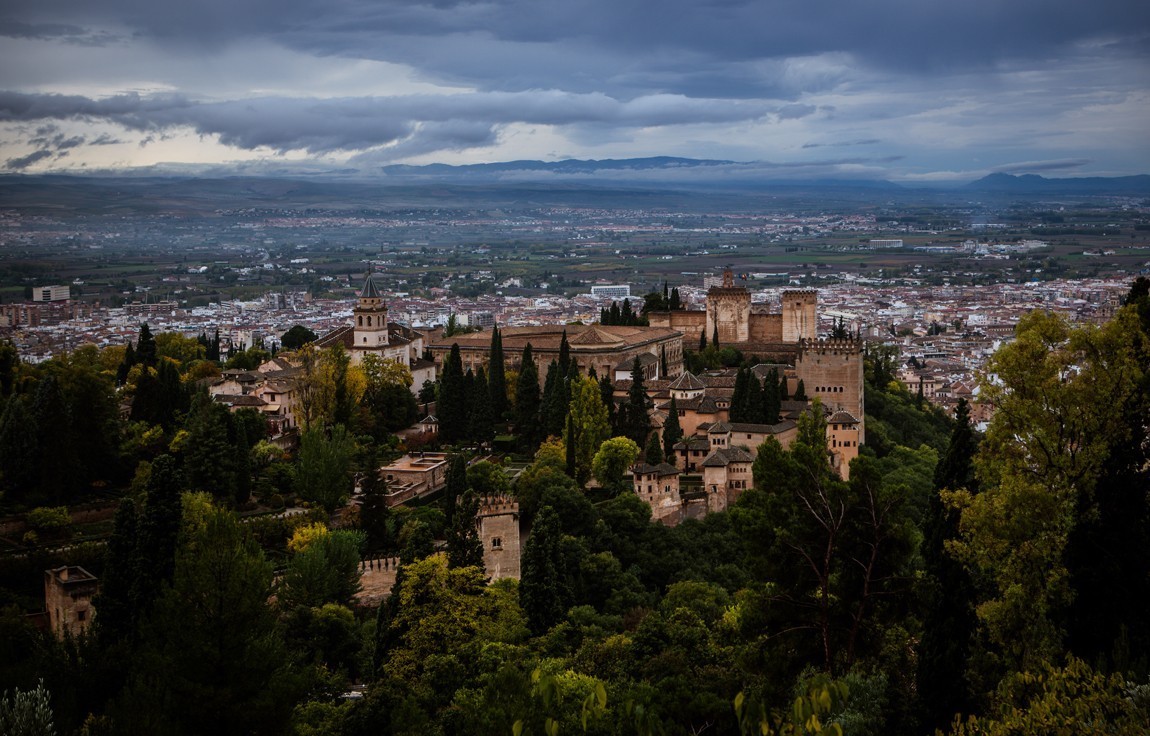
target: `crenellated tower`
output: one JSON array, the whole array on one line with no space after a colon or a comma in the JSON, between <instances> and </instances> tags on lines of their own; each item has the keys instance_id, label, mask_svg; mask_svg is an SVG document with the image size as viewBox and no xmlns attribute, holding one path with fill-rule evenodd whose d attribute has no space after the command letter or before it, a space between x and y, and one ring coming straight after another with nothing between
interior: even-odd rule
<instances>
[{"instance_id":1,"label":"crenellated tower","mask_svg":"<svg viewBox=\"0 0 1150 736\"><path fill-rule=\"evenodd\" d=\"M802 380L807 397L821 399L823 405L833 412L843 410L858 419L858 442L865 442L865 421L863 411L864 381L863 340L853 338L833 338L829 339L800 340L795 360L795 370L798 378Z\"/></svg>"},{"instance_id":2,"label":"crenellated tower","mask_svg":"<svg viewBox=\"0 0 1150 736\"><path fill-rule=\"evenodd\" d=\"M817 291L813 289L796 289L782 291L782 338L784 342L796 343L802 340L814 340L817 335Z\"/></svg>"},{"instance_id":3,"label":"crenellated tower","mask_svg":"<svg viewBox=\"0 0 1150 736\"><path fill-rule=\"evenodd\" d=\"M484 564L487 575L491 581L503 578L520 578L521 561L520 518L519 505L516 499L503 495L489 495L481 498L477 516L479 527L479 535L484 551Z\"/></svg>"}]
</instances>

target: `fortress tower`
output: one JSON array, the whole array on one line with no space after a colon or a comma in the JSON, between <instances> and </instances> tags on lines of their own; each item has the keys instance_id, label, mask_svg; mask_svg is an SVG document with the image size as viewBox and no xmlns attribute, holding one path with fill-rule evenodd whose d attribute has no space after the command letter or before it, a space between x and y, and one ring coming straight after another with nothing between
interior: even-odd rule
<instances>
[{"instance_id":1,"label":"fortress tower","mask_svg":"<svg viewBox=\"0 0 1150 736\"><path fill-rule=\"evenodd\" d=\"M520 569L521 547L519 522L520 518L518 502L511 497L501 496L484 496L480 502L480 507L477 515L479 526L479 536L484 548L484 565L487 574L492 581L502 578L520 578Z\"/></svg>"},{"instance_id":2,"label":"fortress tower","mask_svg":"<svg viewBox=\"0 0 1150 736\"><path fill-rule=\"evenodd\" d=\"M817 335L817 291L813 289L803 289L801 290L785 290L782 294L782 341L788 343L796 343L802 340L814 340Z\"/></svg>"},{"instance_id":3,"label":"fortress tower","mask_svg":"<svg viewBox=\"0 0 1150 736\"><path fill-rule=\"evenodd\" d=\"M751 296L749 290L744 287L735 286L732 272L728 270L724 272L722 286L714 286L709 289L707 296L707 312L705 337L709 340L714 334L717 327L720 345L728 345L747 342L750 338Z\"/></svg>"},{"instance_id":4,"label":"fortress tower","mask_svg":"<svg viewBox=\"0 0 1150 736\"><path fill-rule=\"evenodd\" d=\"M369 273L357 304L353 311L353 345L356 350L377 349L382 350L388 346L387 308Z\"/></svg>"},{"instance_id":5,"label":"fortress tower","mask_svg":"<svg viewBox=\"0 0 1150 736\"><path fill-rule=\"evenodd\" d=\"M865 420L863 410L864 386L863 341L856 339L842 339L801 340L795 360L795 370L798 377L803 380L808 397L821 399L823 405L833 412L845 411L858 420L858 442L865 443Z\"/></svg>"}]
</instances>

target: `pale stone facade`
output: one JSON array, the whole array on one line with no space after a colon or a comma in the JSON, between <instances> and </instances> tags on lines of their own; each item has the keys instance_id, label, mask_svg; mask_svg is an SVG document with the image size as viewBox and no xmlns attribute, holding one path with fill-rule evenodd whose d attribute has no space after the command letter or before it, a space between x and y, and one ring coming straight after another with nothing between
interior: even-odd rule
<instances>
[{"instance_id":1,"label":"pale stone facade","mask_svg":"<svg viewBox=\"0 0 1150 736\"><path fill-rule=\"evenodd\" d=\"M520 579L521 570L520 566L521 554L520 515L518 502L512 498L504 496L482 497L478 514L479 535L484 551L484 565L488 578L493 581L504 578Z\"/></svg>"}]
</instances>

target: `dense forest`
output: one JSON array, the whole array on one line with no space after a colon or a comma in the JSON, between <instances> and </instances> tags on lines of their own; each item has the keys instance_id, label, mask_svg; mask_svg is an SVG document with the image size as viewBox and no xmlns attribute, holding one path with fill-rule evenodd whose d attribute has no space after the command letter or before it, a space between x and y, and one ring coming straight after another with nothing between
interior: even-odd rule
<instances>
[{"instance_id":1,"label":"dense forest","mask_svg":"<svg viewBox=\"0 0 1150 736\"><path fill-rule=\"evenodd\" d=\"M434 390L445 448L453 453L444 495L431 505L388 509L374 467L403 449L392 432L417 418L409 377L387 365L352 366L342 351L298 347L307 399L299 448L287 453L267 439L261 417L213 404L200 387L221 372L217 343L146 331L124 348L86 348L39 365L23 364L10 346L0 346L0 504L27 517L28 532L0 557L0 732L82 734L815 734L1143 734L1150 715L1150 280L1138 279L1118 313L1105 325L1073 325L1047 313L1031 312L988 364L980 395L997 409L984 435L974 429L965 406L949 418L895 383L893 354L874 348L866 362L867 442L845 482L831 469L819 403L800 418L797 439L785 449L771 438L758 449L751 487L730 510L669 527L658 524L622 477L635 460L662 461L670 446L650 437L649 406L638 370L625 400L613 399L611 382L555 363L542 389L529 347L518 372L464 372L454 350ZM81 564L101 578L95 622L82 637L60 640L32 625L45 568ZM517 497L526 531L520 580L487 581L476 526L478 499L493 493ZM403 561L391 597L374 609L356 605L361 556L394 553ZM119 498L114 520L103 531L74 528L67 509ZM496 461L467 462L480 443L504 444L525 466L512 482ZM747 389L748 371L739 371L744 391L767 397L739 411L774 406L776 385ZM268 357L256 349L227 358L222 365L250 369ZM362 504L345 507L358 477ZM307 510L289 518L274 512L288 505Z\"/></svg>"}]
</instances>

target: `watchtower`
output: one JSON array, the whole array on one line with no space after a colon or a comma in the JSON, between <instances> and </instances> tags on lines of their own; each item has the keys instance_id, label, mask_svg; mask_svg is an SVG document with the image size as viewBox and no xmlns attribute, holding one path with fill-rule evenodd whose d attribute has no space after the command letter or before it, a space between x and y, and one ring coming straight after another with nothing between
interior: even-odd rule
<instances>
[{"instance_id":1,"label":"watchtower","mask_svg":"<svg viewBox=\"0 0 1150 736\"><path fill-rule=\"evenodd\" d=\"M798 290L785 290L782 294L783 342L796 343L802 340L814 340L817 335L817 291L813 289L802 289Z\"/></svg>"},{"instance_id":2,"label":"watchtower","mask_svg":"<svg viewBox=\"0 0 1150 736\"><path fill-rule=\"evenodd\" d=\"M726 270L723 275L722 286L714 286L709 289L707 295L707 320L705 337L710 339L717 329L720 345L747 342L750 338L751 295L747 288L735 285L731 270Z\"/></svg>"},{"instance_id":3,"label":"watchtower","mask_svg":"<svg viewBox=\"0 0 1150 736\"><path fill-rule=\"evenodd\" d=\"M502 578L520 579L521 561L520 521L519 504L515 499L502 495L492 495L481 498L477 517L479 525L479 534L484 550L484 565L487 574L492 581Z\"/></svg>"}]
</instances>

